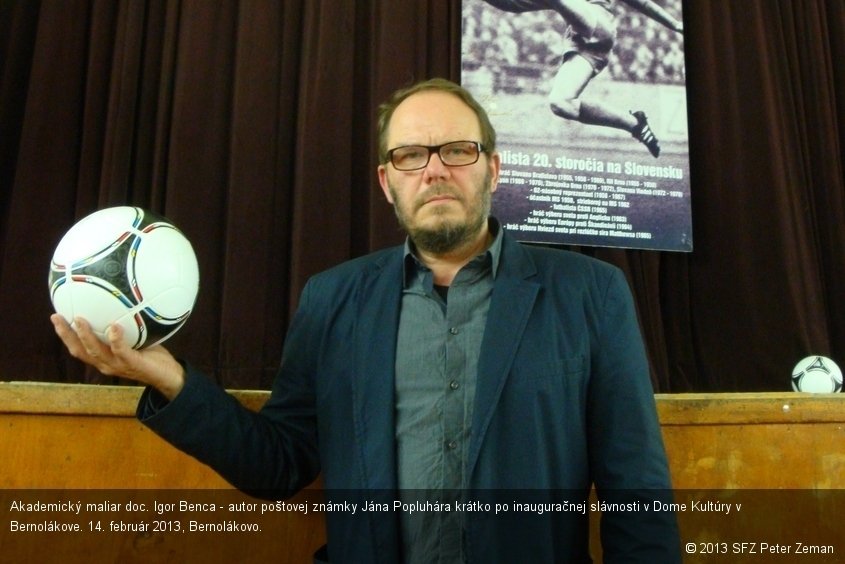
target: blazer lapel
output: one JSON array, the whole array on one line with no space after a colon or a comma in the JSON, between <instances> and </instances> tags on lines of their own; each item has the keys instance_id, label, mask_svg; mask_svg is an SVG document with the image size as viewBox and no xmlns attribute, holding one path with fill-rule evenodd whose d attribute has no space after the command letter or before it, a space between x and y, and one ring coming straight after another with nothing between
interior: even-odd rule
<instances>
[{"instance_id":1,"label":"blazer lapel","mask_svg":"<svg viewBox=\"0 0 845 564\"><path fill-rule=\"evenodd\" d=\"M361 499L391 506L397 497L394 391L395 355L402 290L402 249L389 250L372 264L370 269L363 273L357 295L357 325L354 348L352 393L353 421L360 465L350 464L350 468L361 467ZM397 561L399 554L399 523L393 512L368 512L358 518L368 520L373 560L387 563ZM368 539L360 538L359 542L368 544Z\"/></svg>"},{"instance_id":2,"label":"blazer lapel","mask_svg":"<svg viewBox=\"0 0 845 564\"><path fill-rule=\"evenodd\" d=\"M540 284L527 280L536 274L536 267L524 249L505 233L500 268L496 278L478 364L478 373L472 421L472 439L468 454L467 467L468 475L472 476L487 429L495 410L540 288Z\"/></svg>"},{"instance_id":3,"label":"blazer lapel","mask_svg":"<svg viewBox=\"0 0 845 564\"><path fill-rule=\"evenodd\" d=\"M354 367L353 398L355 434L360 445L360 454L364 471L362 482L364 488L370 490L394 491L397 486L396 471L394 393L395 351L397 338L402 286L402 249L398 248L388 252L363 275L358 300L358 312L355 349Z\"/></svg>"}]
</instances>

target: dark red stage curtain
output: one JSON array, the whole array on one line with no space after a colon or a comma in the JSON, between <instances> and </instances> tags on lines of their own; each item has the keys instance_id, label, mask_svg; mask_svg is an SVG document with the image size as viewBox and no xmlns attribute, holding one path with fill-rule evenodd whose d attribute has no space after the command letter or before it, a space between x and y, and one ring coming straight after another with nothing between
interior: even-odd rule
<instances>
[{"instance_id":1,"label":"dark red stage curtain","mask_svg":"<svg viewBox=\"0 0 845 564\"><path fill-rule=\"evenodd\" d=\"M161 212L177 223L195 244L203 277L199 304L190 322L167 346L230 388L268 388L278 364L285 331L306 278L341 261L403 240L376 181L374 117L377 104L396 87L430 76L460 77L460 1L231 0L61 1L0 2L0 358L0 380L108 381L69 358L52 332L46 279L50 256L59 238L76 220L100 207L132 203ZM661 392L787 390L793 363L810 352L829 355L845 366L845 294L838 288L845 277L845 183L842 160L845 116L845 4L838 0L690 0L684 4L691 141L694 251L690 254L577 248L623 267L633 287L652 364L655 389Z\"/></svg>"}]
</instances>

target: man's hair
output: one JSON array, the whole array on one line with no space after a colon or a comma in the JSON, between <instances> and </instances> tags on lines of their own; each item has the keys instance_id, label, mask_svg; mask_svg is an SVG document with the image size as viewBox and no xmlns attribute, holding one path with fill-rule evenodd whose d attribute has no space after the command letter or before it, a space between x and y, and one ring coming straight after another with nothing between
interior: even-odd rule
<instances>
[{"instance_id":1,"label":"man's hair","mask_svg":"<svg viewBox=\"0 0 845 564\"><path fill-rule=\"evenodd\" d=\"M396 91L388 100L379 106L377 118L378 152L379 163L384 164L388 161L387 131L395 109L406 99L412 95L425 91L434 91L448 93L456 96L474 111L479 121L481 136L480 142L483 146L484 151L490 154L495 151L496 133L485 110L465 88L451 81L441 78L433 78Z\"/></svg>"}]
</instances>

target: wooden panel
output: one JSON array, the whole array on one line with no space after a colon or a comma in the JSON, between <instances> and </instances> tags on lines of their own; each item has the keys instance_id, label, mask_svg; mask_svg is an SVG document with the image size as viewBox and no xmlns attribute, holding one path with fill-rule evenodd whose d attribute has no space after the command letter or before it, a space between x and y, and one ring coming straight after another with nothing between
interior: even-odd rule
<instances>
[{"instance_id":1,"label":"wooden panel","mask_svg":"<svg viewBox=\"0 0 845 564\"><path fill-rule=\"evenodd\" d=\"M81 517L64 516L88 527L99 521L102 527L129 525L135 522L187 523L192 520L256 522L262 533L225 533L149 531L57 533L11 533L9 523L0 522L0 547L17 561L50 561L55 554L65 554L68 562L83 562L93 553L109 561L133 562L198 561L310 562L313 551L325 541L322 515L294 509L260 516L260 501L237 491L207 467L163 442L133 417L141 388L129 386L99 386L0 382L0 501L7 510L14 500L77 500L84 503L103 503L103 495L123 507L123 511L90 511ZM830 528L845 517L841 481L845 473L845 395L765 394L691 394L655 396L678 502L686 505L678 515L684 541L701 543L796 537L793 541L825 540ZM691 502L710 499L745 504L741 514L730 516L688 510ZM224 510L211 517L192 511L152 512L153 503L174 503L176 508L180 502L210 503ZM231 392L250 409L258 409L269 395L262 391ZM47 522L62 516L9 511L8 520ZM290 501L295 504L320 501L319 484ZM239 516L226 510L230 504L256 504ZM145 503L146 513L125 511L125 503ZM739 561L741 557L731 553L724 561ZM706 560L700 553L688 561ZM595 531L591 543L597 548Z\"/></svg>"},{"instance_id":2,"label":"wooden panel","mask_svg":"<svg viewBox=\"0 0 845 564\"><path fill-rule=\"evenodd\" d=\"M841 541L840 524L845 516L845 492L842 479L845 474L845 398L842 394L816 395L793 393L761 393L757 394L690 394L657 396L658 411L671 468L683 548L688 551L685 562L757 562L778 559L785 561L841 562L845 545ZM801 555L802 548L816 552Z\"/></svg>"},{"instance_id":3,"label":"wooden panel","mask_svg":"<svg viewBox=\"0 0 845 564\"><path fill-rule=\"evenodd\" d=\"M752 394L697 394L657 395L658 411L672 471L673 484L677 489L790 488L842 488L841 476L845 476L845 394L756 393Z\"/></svg>"},{"instance_id":4,"label":"wooden panel","mask_svg":"<svg viewBox=\"0 0 845 564\"><path fill-rule=\"evenodd\" d=\"M777 424L816 423L820 422L845 423L845 414L842 410L845 405L845 394L811 394L778 392L774 393L677 394L659 394L655 396L661 425L668 426L747 424L771 423Z\"/></svg>"},{"instance_id":5,"label":"wooden panel","mask_svg":"<svg viewBox=\"0 0 845 564\"><path fill-rule=\"evenodd\" d=\"M133 417L141 388L124 386L95 386L0 382L0 507L5 518L0 521L0 561L17 562L106 562L265 562L298 563L311 562L314 551L326 542L322 514L294 510L261 514L260 506L268 501L254 498L235 490L211 469L166 443ZM82 503L81 513L11 511L12 503L64 503ZM42 526L56 520L62 525L80 525L80 532L13 532L12 522ZM188 530L191 523L258 525L260 532L209 532ZM236 394L244 404L256 410L267 398L267 392L241 392ZM321 500L319 489L307 489L289 502L298 505ZM179 509L182 502L216 507L213 513ZM174 504L158 514L154 509L155 504ZM246 511L228 512L230 504L241 505ZM88 511L87 503L98 505L103 509ZM171 530L177 522L181 531Z\"/></svg>"}]
</instances>

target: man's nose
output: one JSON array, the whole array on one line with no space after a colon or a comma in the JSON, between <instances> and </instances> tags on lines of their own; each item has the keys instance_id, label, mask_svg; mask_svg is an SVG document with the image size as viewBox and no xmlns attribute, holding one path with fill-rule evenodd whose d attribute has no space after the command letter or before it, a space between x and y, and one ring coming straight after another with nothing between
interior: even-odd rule
<instances>
[{"instance_id":1,"label":"man's nose","mask_svg":"<svg viewBox=\"0 0 845 564\"><path fill-rule=\"evenodd\" d=\"M427 178L447 178L450 174L450 168L444 164L438 152L433 152L430 157L427 165L424 170L424 176Z\"/></svg>"}]
</instances>

